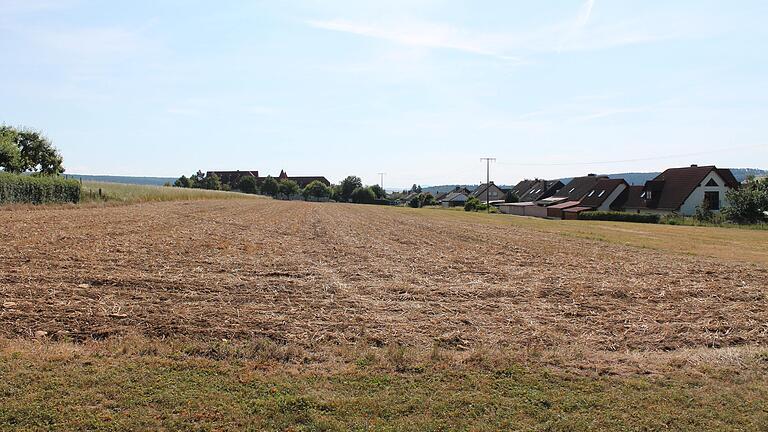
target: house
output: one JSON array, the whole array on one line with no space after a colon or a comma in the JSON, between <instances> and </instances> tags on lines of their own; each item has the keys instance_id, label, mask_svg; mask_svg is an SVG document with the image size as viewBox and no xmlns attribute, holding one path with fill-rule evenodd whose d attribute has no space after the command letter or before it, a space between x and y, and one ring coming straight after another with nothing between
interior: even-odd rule
<instances>
[{"instance_id":1,"label":"house","mask_svg":"<svg viewBox=\"0 0 768 432\"><path fill-rule=\"evenodd\" d=\"M463 206L469 198L469 195L461 192L451 192L439 203L445 207L450 207Z\"/></svg>"},{"instance_id":2,"label":"house","mask_svg":"<svg viewBox=\"0 0 768 432\"><path fill-rule=\"evenodd\" d=\"M598 181L590 192L580 201L580 205L586 207L590 207L598 211L608 211L617 209L614 204L616 204L618 199L629 188L629 184L623 179L609 179L605 178Z\"/></svg>"},{"instance_id":3,"label":"house","mask_svg":"<svg viewBox=\"0 0 768 432\"><path fill-rule=\"evenodd\" d=\"M558 180L534 180L529 189L521 194L517 195L520 201L536 201L553 196L564 186L563 183Z\"/></svg>"},{"instance_id":4,"label":"house","mask_svg":"<svg viewBox=\"0 0 768 432\"><path fill-rule=\"evenodd\" d=\"M608 176L598 176L594 174L590 174L586 176L573 178L570 182L561 188L558 192L553 195L553 198L563 198L567 201L580 201L593 189L597 182L603 179L608 179Z\"/></svg>"},{"instance_id":5,"label":"house","mask_svg":"<svg viewBox=\"0 0 768 432\"><path fill-rule=\"evenodd\" d=\"M570 201L559 205L558 209L552 208L557 206L548 207L549 217L558 217L564 219L577 219L579 213L586 211L602 211L619 210L625 196L630 186L624 179L612 179L604 178L597 181L592 189L579 201Z\"/></svg>"},{"instance_id":6,"label":"house","mask_svg":"<svg viewBox=\"0 0 768 432\"><path fill-rule=\"evenodd\" d=\"M653 179L648 181L641 187L630 187L621 206L626 211L656 213L677 213L683 215L695 215L696 208L707 202L711 211L718 211L727 204L726 195L728 191L739 187L739 184L729 169L720 169L715 166L705 166L691 165L690 167L672 168L666 170Z\"/></svg>"},{"instance_id":7,"label":"house","mask_svg":"<svg viewBox=\"0 0 768 432\"><path fill-rule=\"evenodd\" d=\"M520 198L522 195L530 190L534 183L539 179L533 180L526 179L521 181L510 189L513 194Z\"/></svg>"},{"instance_id":8,"label":"house","mask_svg":"<svg viewBox=\"0 0 768 432\"><path fill-rule=\"evenodd\" d=\"M463 206L469 198L471 196L471 192L466 188L458 186L451 191L441 194L435 200L444 207L448 207Z\"/></svg>"},{"instance_id":9,"label":"house","mask_svg":"<svg viewBox=\"0 0 768 432\"><path fill-rule=\"evenodd\" d=\"M489 184L482 184L471 193L471 196L477 198L479 201L484 202L488 201L493 202L503 202L506 198L508 190L503 189L497 186L492 182Z\"/></svg>"}]
</instances>

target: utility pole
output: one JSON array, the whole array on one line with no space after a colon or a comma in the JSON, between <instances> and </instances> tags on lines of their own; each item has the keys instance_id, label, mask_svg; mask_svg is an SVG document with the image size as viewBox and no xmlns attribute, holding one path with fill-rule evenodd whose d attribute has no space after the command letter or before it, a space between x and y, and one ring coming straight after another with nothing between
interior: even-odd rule
<instances>
[{"instance_id":1,"label":"utility pole","mask_svg":"<svg viewBox=\"0 0 768 432\"><path fill-rule=\"evenodd\" d=\"M381 172L376 174L380 175L380 185L383 191L384 189L384 175L387 173Z\"/></svg>"},{"instance_id":2,"label":"utility pole","mask_svg":"<svg viewBox=\"0 0 768 432\"><path fill-rule=\"evenodd\" d=\"M485 161L487 165L487 169L486 194L486 200L487 212L490 213L490 195L489 191L490 187L490 162L492 161L496 162L496 158L495 158L483 157L485 158L480 158L481 161Z\"/></svg>"}]
</instances>

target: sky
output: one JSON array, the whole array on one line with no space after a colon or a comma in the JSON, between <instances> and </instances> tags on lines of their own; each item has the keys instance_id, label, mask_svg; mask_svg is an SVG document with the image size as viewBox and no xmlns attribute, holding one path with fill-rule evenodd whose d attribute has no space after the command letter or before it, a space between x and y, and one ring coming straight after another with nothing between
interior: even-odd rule
<instances>
[{"instance_id":1,"label":"sky","mask_svg":"<svg viewBox=\"0 0 768 432\"><path fill-rule=\"evenodd\" d=\"M768 1L688 1L556 0L544 2L501 0L444 1L430 0L251 1L139 0L128 2L77 0L0 0L0 123L43 130L62 153L69 173L175 177L201 170L258 170L260 174L323 175L335 182L348 175L358 175L367 184L378 183L383 171L385 187L484 182L487 170L480 157L495 157L490 176L498 183L509 184L525 178L559 178L595 173L646 172L695 163L732 167L768 168Z\"/></svg>"}]
</instances>

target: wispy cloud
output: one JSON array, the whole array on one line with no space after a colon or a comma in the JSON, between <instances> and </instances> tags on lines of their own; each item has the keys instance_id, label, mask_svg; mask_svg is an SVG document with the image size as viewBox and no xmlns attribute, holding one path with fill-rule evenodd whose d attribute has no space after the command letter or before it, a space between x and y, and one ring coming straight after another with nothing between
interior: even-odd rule
<instances>
[{"instance_id":1,"label":"wispy cloud","mask_svg":"<svg viewBox=\"0 0 768 432\"><path fill-rule=\"evenodd\" d=\"M490 56L511 61L521 61L518 57L506 55L496 50L490 41L484 41L482 37L464 32L455 27L446 25L430 23L400 23L392 25L387 25L379 23L362 23L339 19L331 20L312 20L307 23L316 28L333 31L349 33L362 36L386 40L404 45L428 48L435 48L450 49L480 55Z\"/></svg>"},{"instance_id":2,"label":"wispy cloud","mask_svg":"<svg viewBox=\"0 0 768 432\"><path fill-rule=\"evenodd\" d=\"M564 46L569 39L571 39L585 28L588 24L595 4L595 0L587 0L583 6L581 11L575 20L572 29L566 33L566 34L560 42L557 51L562 52Z\"/></svg>"},{"instance_id":3,"label":"wispy cloud","mask_svg":"<svg viewBox=\"0 0 768 432\"><path fill-rule=\"evenodd\" d=\"M311 20L306 23L315 28L373 38L413 47L449 49L472 54L488 56L520 63L527 63L526 57L536 53L582 51L605 49L628 45L656 42L681 36L683 31L678 20L653 22L649 27L648 21L637 17L618 19L605 19L601 22L593 22L593 15L596 8L596 0L587 0L572 18L534 29L498 32L474 31L453 25L426 21L407 21L351 20L339 18L323 20Z\"/></svg>"}]
</instances>

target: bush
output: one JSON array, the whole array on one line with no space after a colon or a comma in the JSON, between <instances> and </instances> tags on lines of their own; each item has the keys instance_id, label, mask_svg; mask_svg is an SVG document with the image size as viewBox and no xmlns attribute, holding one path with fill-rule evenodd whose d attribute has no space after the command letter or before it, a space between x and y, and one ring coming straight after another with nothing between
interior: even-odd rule
<instances>
[{"instance_id":1,"label":"bush","mask_svg":"<svg viewBox=\"0 0 768 432\"><path fill-rule=\"evenodd\" d=\"M479 201L476 197L471 197L465 202L464 209L466 211L477 211L479 206L482 204Z\"/></svg>"},{"instance_id":2,"label":"bush","mask_svg":"<svg viewBox=\"0 0 768 432\"><path fill-rule=\"evenodd\" d=\"M314 180L306 186L302 192L305 199L312 199L319 200L323 198L327 198L331 196L332 190L327 186L323 183L317 180Z\"/></svg>"},{"instance_id":3,"label":"bush","mask_svg":"<svg viewBox=\"0 0 768 432\"><path fill-rule=\"evenodd\" d=\"M255 177L249 176L244 176L239 179L238 185L238 189L242 192L250 194L256 194L258 191L257 183Z\"/></svg>"},{"instance_id":4,"label":"bush","mask_svg":"<svg viewBox=\"0 0 768 432\"><path fill-rule=\"evenodd\" d=\"M656 224L659 223L661 217L657 214L630 213L624 212L598 211L586 211L578 214L578 220L585 220L616 221L625 222L648 223Z\"/></svg>"},{"instance_id":5,"label":"bush","mask_svg":"<svg viewBox=\"0 0 768 432\"><path fill-rule=\"evenodd\" d=\"M197 183L197 187L202 189L213 190L222 190L222 184L219 177L213 173L211 175L205 176L202 180Z\"/></svg>"},{"instance_id":6,"label":"bush","mask_svg":"<svg viewBox=\"0 0 768 432\"><path fill-rule=\"evenodd\" d=\"M267 176L261 185L261 192L266 195L275 197L279 190L279 185L277 181L271 176Z\"/></svg>"},{"instance_id":7,"label":"bush","mask_svg":"<svg viewBox=\"0 0 768 432\"><path fill-rule=\"evenodd\" d=\"M768 218L765 213L768 209L768 178L758 179L750 178L744 185L727 193L728 206L723 209L723 214L729 220L741 224L751 224L763 222Z\"/></svg>"},{"instance_id":8,"label":"bush","mask_svg":"<svg viewBox=\"0 0 768 432\"><path fill-rule=\"evenodd\" d=\"M57 203L75 203L80 202L81 186L78 181L56 176L37 176L0 173L0 203L30 203L34 204Z\"/></svg>"},{"instance_id":9,"label":"bush","mask_svg":"<svg viewBox=\"0 0 768 432\"><path fill-rule=\"evenodd\" d=\"M352 192L351 197L353 203L366 204L372 204L376 199L375 193L371 189L370 187L359 187Z\"/></svg>"},{"instance_id":10,"label":"bush","mask_svg":"<svg viewBox=\"0 0 768 432\"><path fill-rule=\"evenodd\" d=\"M375 193L376 199L382 199L386 197L386 191L379 185L375 185L371 186L371 190Z\"/></svg>"},{"instance_id":11,"label":"bush","mask_svg":"<svg viewBox=\"0 0 768 432\"><path fill-rule=\"evenodd\" d=\"M339 201L348 202L352 196L353 192L358 189L363 187L362 181L359 177L355 176L347 176L339 185L338 190L335 198Z\"/></svg>"},{"instance_id":12,"label":"bush","mask_svg":"<svg viewBox=\"0 0 768 432\"><path fill-rule=\"evenodd\" d=\"M278 189L279 193L287 198L300 194L301 190L297 183L292 180L285 179L280 181Z\"/></svg>"},{"instance_id":13,"label":"bush","mask_svg":"<svg viewBox=\"0 0 768 432\"><path fill-rule=\"evenodd\" d=\"M711 209L711 205L707 199L705 199L700 205L696 207L694 216L693 216L696 221L701 222L713 222L714 213Z\"/></svg>"}]
</instances>

